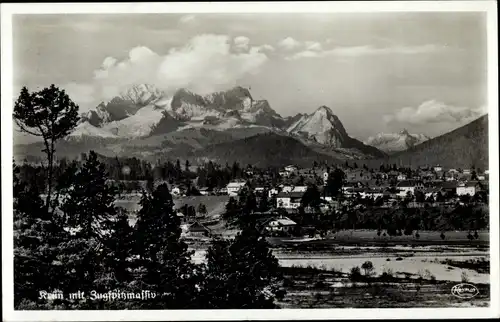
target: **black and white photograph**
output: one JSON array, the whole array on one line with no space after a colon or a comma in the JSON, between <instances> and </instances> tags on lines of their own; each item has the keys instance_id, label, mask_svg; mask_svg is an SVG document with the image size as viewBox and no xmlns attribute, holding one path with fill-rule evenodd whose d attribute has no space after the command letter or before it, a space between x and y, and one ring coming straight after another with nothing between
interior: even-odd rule
<instances>
[{"instance_id":1,"label":"black and white photograph","mask_svg":"<svg viewBox=\"0 0 500 322\"><path fill-rule=\"evenodd\" d=\"M46 321L110 319L238 319L390 317L422 318L422 308L426 317L499 317L498 258L498 55L497 10L495 1L393 2L290 3L56 4L2 4L2 240L4 321Z\"/></svg>"}]
</instances>

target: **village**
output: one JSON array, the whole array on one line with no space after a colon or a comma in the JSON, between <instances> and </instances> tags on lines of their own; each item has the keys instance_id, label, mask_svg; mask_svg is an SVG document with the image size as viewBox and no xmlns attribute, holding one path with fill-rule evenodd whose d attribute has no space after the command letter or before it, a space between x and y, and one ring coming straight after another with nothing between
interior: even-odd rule
<instances>
[{"instance_id":1,"label":"village","mask_svg":"<svg viewBox=\"0 0 500 322\"><path fill-rule=\"evenodd\" d=\"M335 168L342 173L339 184L340 190L334 196L328 188L329 178L333 172L329 167L316 167L302 169L294 165L289 165L280 170L277 184L266 183L266 173L260 173L255 169L245 171L246 178L229 182L225 187L218 188L198 187L200 204L192 206L190 211L185 205L177 209L178 216L182 218L187 235L195 236L199 235L206 236L221 234L220 222L223 218L221 211L210 215L202 201L211 197L217 197L221 200L237 199L243 192L255 195L257 204L264 198L268 204L267 208L252 211L253 216L259 216L262 231L267 234L285 236L305 234L311 227L300 227L297 217L311 216L315 213L323 214L342 213L349 209L356 209L362 207L369 210L399 208L403 202L406 209L436 209L467 205L487 205L489 171L476 169L445 169L439 165L414 169L390 167L375 170L357 166L355 162L353 166ZM316 208L304 204L304 197L312 186L317 190L320 201ZM186 187L173 184L170 189L174 199L179 201L186 197ZM217 223L215 231L209 227Z\"/></svg>"}]
</instances>

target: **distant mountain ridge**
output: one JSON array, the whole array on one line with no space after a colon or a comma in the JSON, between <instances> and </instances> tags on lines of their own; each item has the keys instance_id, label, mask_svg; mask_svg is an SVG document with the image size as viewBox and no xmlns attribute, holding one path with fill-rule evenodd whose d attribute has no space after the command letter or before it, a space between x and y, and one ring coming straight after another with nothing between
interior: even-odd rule
<instances>
[{"instance_id":1,"label":"distant mountain ridge","mask_svg":"<svg viewBox=\"0 0 500 322\"><path fill-rule=\"evenodd\" d=\"M411 134L405 129L404 129L398 133L380 133L374 136L368 138L364 143L371 146L375 147L385 152L390 153L402 151L417 145L426 141L431 138L423 134Z\"/></svg>"},{"instance_id":2,"label":"distant mountain ridge","mask_svg":"<svg viewBox=\"0 0 500 322\"><path fill-rule=\"evenodd\" d=\"M488 169L489 148L488 141L488 113L471 122L461 127L437 137L428 140L412 147L407 150L396 153L389 158L389 162L407 166L422 166L439 164L442 166L452 168L470 168L474 166L477 168Z\"/></svg>"},{"instance_id":3,"label":"distant mountain ridge","mask_svg":"<svg viewBox=\"0 0 500 322\"><path fill-rule=\"evenodd\" d=\"M274 133L280 137L290 137L314 152L331 158L352 159L386 157L386 153L350 137L340 120L328 106L322 106L310 114L298 114L294 116L283 117L272 108L267 100L255 100L248 89L238 86L225 91L216 92L206 95L199 95L187 89L180 89L171 95L147 84L140 84L132 86L107 102L100 103L97 107L82 115L78 125L65 141L70 142L75 147L65 147L62 151L76 152L78 145L87 148L93 144L105 154L117 154L132 153L139 157L153 158L157 155L172 154L193 155L210 144L219 144L218 137L241 139L264 133ZM222 135L212 135L210 131L221 132ZM185 141L171 138L185 136ZM207 130L202 133L193 129ZM270 142L261 138L259 142ZM156 142L157 146L152 146L150 142ZM200 144L195 142L201 138Z\"/></svg>"},{"instance_id":4,"label":"distant mountain ridge","mask_svg":"<svg viewBox=\"0 0 500 322\"><path fill-rule=\"evenodd\" d=\"M332 111L328 106L320 106L317 110L310 114L304 114L288 127L286 131L291 134L313 141L325 146L333 148L337 148L356 149L372 157L382 157L386 154L371 146L369 146L349 136L341 121Z\"/></svg>"},{"instance_id":5,"label":"distant mountain ridge","mask_svg":"<svg viewBox=\"0 0 500 322\"><path fill-rule=\"evenodd\" d=\"M201 150L197 151L196 157L203 158L216 161L223 164L227 162L230 164L235 161L241 164L251 164L256 166L265 167L273 166L278 167L282 167L291 164L305 167L309 167L315 162L328 162L331 164L339 161L330 156L316 152L312 149L302 144L301 142L294 138L273 133L265 133L234 141L211 145Z\"/></svg>"}]
</instances>

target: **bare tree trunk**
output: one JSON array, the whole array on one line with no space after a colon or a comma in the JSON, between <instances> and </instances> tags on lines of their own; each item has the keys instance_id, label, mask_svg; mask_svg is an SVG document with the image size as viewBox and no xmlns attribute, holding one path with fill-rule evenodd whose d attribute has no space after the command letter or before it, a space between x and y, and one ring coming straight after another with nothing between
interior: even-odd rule
<instances>
[{"instance_id":1,"label":"bare tree trunk","mask_svg":"<svg viewBox=\"0 0 500 322\"><path fill-rule=\"evenodd\" d=\"M49 214L51 213L50 204L51 204L52 182L52 177L53 155L53 143L49 146L48 140L44 140L44 144L46 149L48 165L47 163L47 176L46 180L47 186L47 194L45 202L45 206Z\"/></svg>"}]
</instances>

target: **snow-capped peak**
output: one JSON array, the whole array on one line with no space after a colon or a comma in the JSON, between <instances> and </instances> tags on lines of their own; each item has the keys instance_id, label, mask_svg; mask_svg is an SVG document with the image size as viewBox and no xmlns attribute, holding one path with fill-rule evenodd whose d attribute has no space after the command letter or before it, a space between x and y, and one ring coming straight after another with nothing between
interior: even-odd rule
<instances>
[{"instance_id":1,"label":"snow-capped peak","mask_svg":"<svg viewBox=\"0 0 500 322\"><path fill-rule=\"evenodd\" d=\"M399 134L404 135L410 135L410 134L407 129L404 129L400 131Z\"/></svg>"},{"instance_id":2,"label":"snow-capped peak","mask_svg":"<svg viewBox=\"0 0 500 322\"><path fill-rule=\"evenodd\" d=\"M348 136L344 127L339 119L328 106L320 106L316 111L308 115L304 115L287 129L288 132L295 134L299 134L323 144L329 145L333 147L342 147L343 143L347 140Z\"/></svg>"},{"instance_id":3,"label":"snow-capped peak","mask_svg":"<svg viewBox=\"0 0 500 322\"><path fill-rule=\"evenodd\" d=\"M131 86L125 90L120 93L121 98L132 102L136 104L145 106L160 98L164 94L153 85L147 84L137 84Z\"/></svg>"},{"instance_id":4,"label":"snow-capped peak","mask_svg":"<svg viewBox=\"0 0 500 322\"><path fill-rule=\"evenodd\" d=\"M397 133L380 133L374 136L368 138L364 143L375 147L383 151L388 152L393 152L402 151L424 142L430 139L429 137L423 134L410 134L405 128L403 130Z\"/></svg>"}]
</instances>

